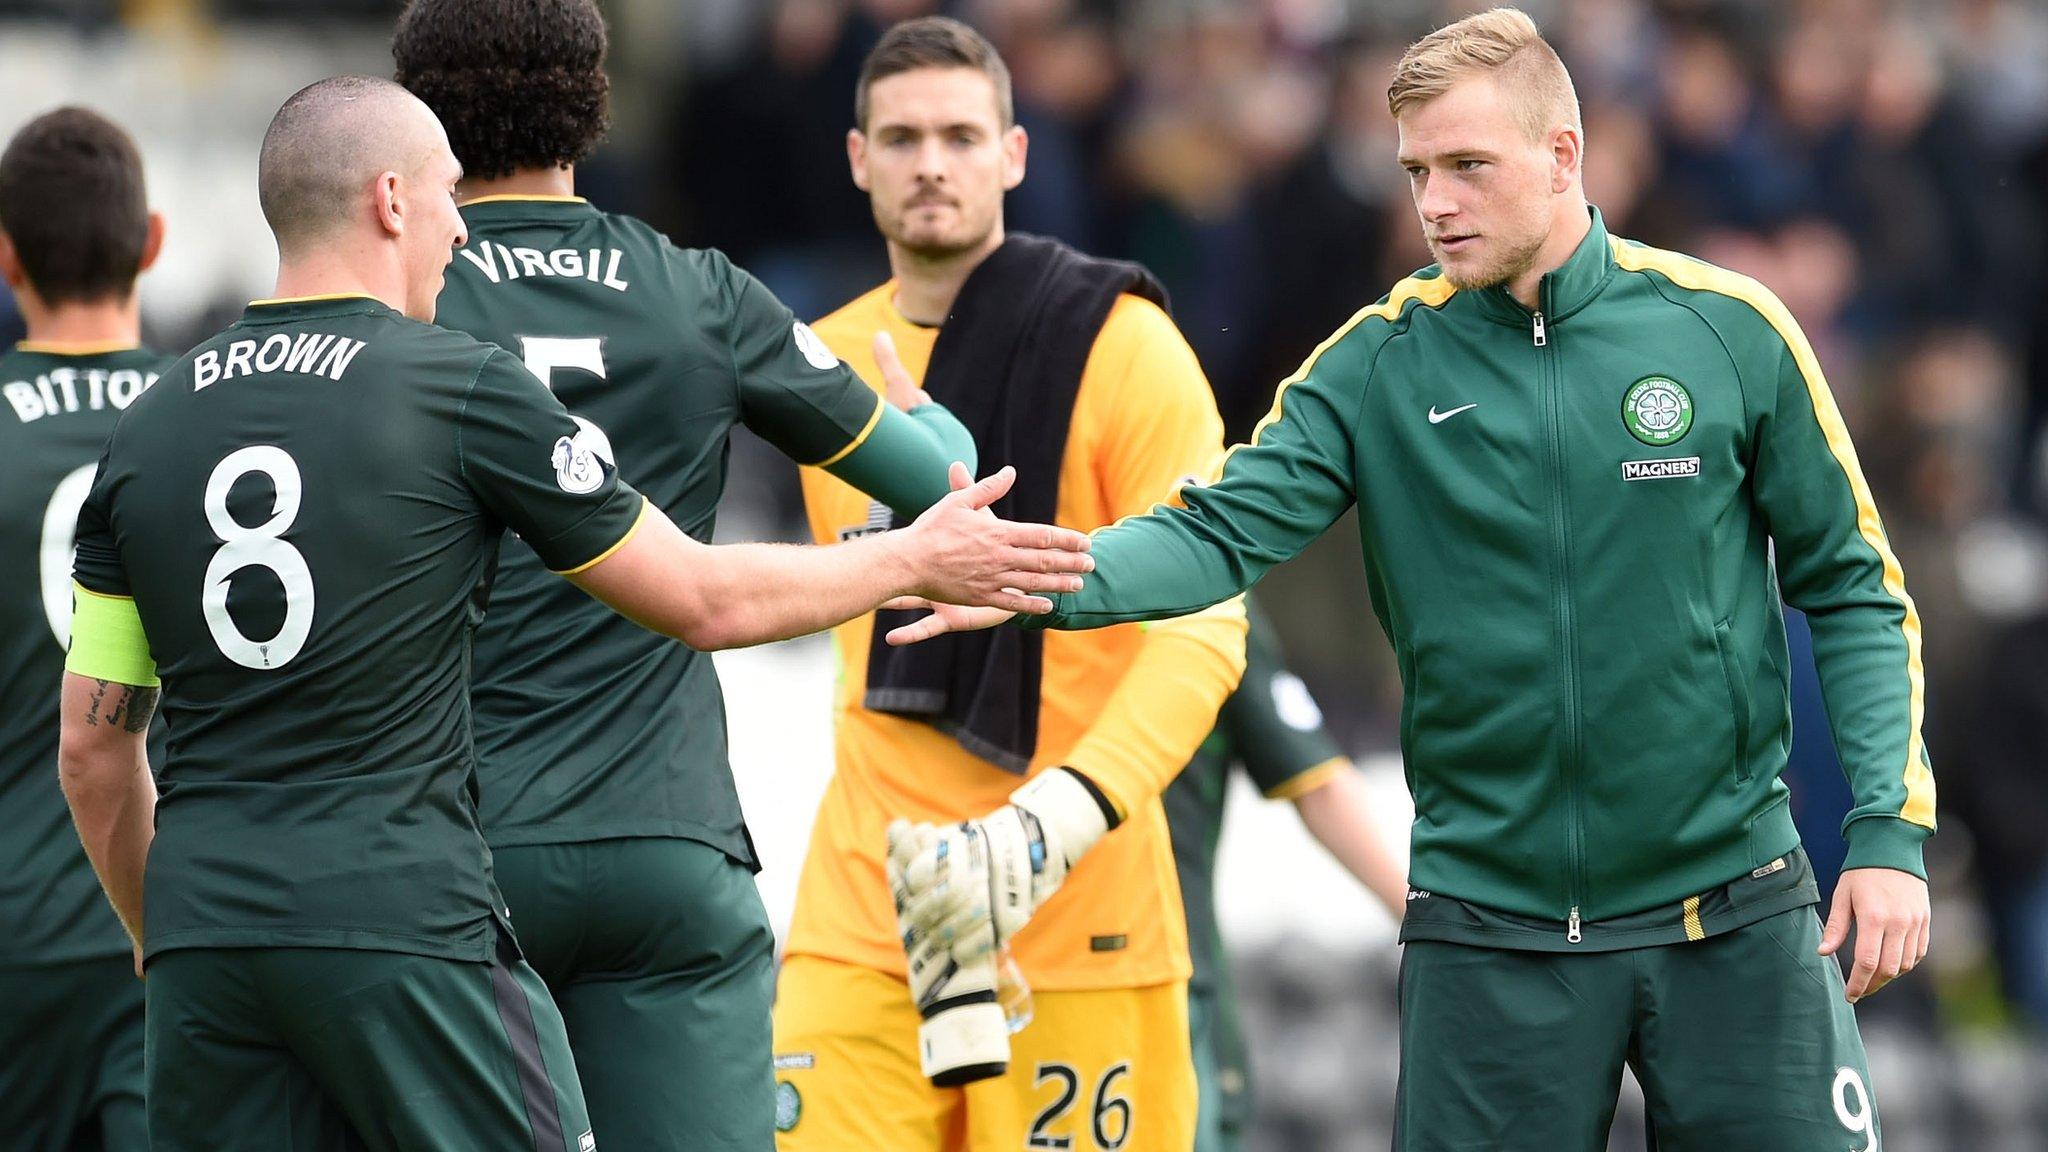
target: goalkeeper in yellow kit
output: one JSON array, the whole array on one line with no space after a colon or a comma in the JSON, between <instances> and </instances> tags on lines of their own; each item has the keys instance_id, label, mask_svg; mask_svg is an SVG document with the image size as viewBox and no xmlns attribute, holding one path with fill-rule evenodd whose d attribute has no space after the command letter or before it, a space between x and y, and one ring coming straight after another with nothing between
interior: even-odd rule
<instances>
[{"instance_id":1,"label":"goalkeeper in yellow kit","mask_svg":"<svg viewBox=\"0 0 2048 1152\"><path fill-rule=\"evenodd\" d=\"M1196 1104L1185 1001L1190 964L1161 791L1205 738L1244 667L1243 605L1233 600L1200 615L1149 626L1069 634L1008 629L932 654L873 643L889 612L837 628L836 772L821 805L801 881L775 1008L778 1127L782 1151L1050 1148L1182 1152L1191 1144ZM1086 531L1151 508L1215 464L1223 433L1206 380L1148 273L1001 228L1001 195L1023 178L1027 139L1011 118L1008 73L986 40L957 22L931 17L896 25L869 55L859 83L849 159L888 245L894 278L815 325L819 336L879 391L886 386L872 348L886 334L913 380L960 415L988 464L1016 463L1021 479L1006 516L1039 507L1057 523ZM895 819L976 830L971 835L1012 881L998 924L1034 997L1031 1025L1005 1037L991 954L958 966L945 957L909 976L885 863L886 830ZM809 519L822 542L885 528L887 512L827 474L805 470ZM898 839L905 862L933 833Z\"/></svg>"}]
</instances>

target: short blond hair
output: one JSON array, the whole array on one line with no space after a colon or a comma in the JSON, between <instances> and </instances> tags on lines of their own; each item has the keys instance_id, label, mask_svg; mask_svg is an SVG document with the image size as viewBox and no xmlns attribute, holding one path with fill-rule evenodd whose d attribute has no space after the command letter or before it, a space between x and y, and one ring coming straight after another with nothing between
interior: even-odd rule
<instances>
[{"instance_id":1,"label":"short blond hair","mask_svg":"<svg viewBox=\"0 0 2048 1152\"><path fill-rule=\"evenodd\" d=\"M1555 50L1541 35L1535 22L1519 9L1503 7L1472 15L1437 30L1411 45L1400 60L1388 90L1388 108L1395 117L1439 97L1463 79L1478 73L1496 74L1503 89L1515 98L1515 115L1530 140L1536 140L1561 123L1582 131L1578 100L1568 72Z\"/></svg>"}]
</instances>

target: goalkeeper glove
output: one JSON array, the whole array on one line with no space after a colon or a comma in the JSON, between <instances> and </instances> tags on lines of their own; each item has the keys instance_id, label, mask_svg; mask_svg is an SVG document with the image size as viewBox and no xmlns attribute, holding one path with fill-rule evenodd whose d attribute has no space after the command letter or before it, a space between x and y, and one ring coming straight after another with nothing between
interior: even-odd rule
<instances>
[{"instance_id":1,"label":"goalkeeper glove","mask_svg":"<svg viewBox=\"0 0 2048 1152\"><path fill-rule=\"evenodd\" d=\"M923 1073L937 1086L952 1087L1002 1075L1008 1067L1010 1031L997 995L997 956L990 942L995 927L983 907L978 918L967 912L951 918L943 934L925 931L908 917L904 864L931 851L928 883L941 890L961 883L985 889L985 867L974 867L955 854L952 844L938 845L938 828L899 820L890 825L887 869L906 958L911 992L920 1013L919 1048ZM954 943L964 944L965 961L955 955Z\"/></svg>"},{"instance_id":2,"label":"goalkeeper glove","mask_svg":"<svg viewBox=\"0 0 2048 1152\"><path fill-rule=\"evenodd\" d=\"M1060 886L1073 865L1122 818L1093 782L1071 768L1059 767L1040 773L1013 792L1007 805L979 819L948 826L892 824L892 851L903 849L900 916L919 931L951 947L956 958L964 961L1004 946ZM984 919L992 924L992 934L978 931ZM982 884L972 882L976 872L986 878Z\"/></svg>"}]
</instances>

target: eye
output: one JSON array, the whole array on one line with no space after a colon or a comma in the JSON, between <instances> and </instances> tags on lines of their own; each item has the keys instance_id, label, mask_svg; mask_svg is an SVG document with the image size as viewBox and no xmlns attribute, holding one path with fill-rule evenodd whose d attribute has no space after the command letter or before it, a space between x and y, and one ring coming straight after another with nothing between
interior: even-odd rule
<instances>
[{"instance_id":1,"label":"eye","mask_svg":"<svg viewBox=\"0 0 2048 1152\"><path fill-rule=\"evenodd\" d=\"M1404 170L1411 179L1420 179L1426 174L1426 170L1422 165L1404 165Z\"/></svg>"},{"instance_id":2,"label":"eye","mask_svg":"<svg viewBox=\"0 0 2048 1152\"><path fill-rule=\"evenodd\" d=\"M1456 163L1457 170L1468 173L1477 171L1484 166L1486 162L1482 160L1468 158L1460 160Z\"/></svg>"}]
</instances>

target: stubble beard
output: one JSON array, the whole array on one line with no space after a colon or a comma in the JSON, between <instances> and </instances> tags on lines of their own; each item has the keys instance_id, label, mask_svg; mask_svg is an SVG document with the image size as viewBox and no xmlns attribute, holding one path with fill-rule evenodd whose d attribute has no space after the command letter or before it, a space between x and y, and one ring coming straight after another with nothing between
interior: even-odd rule
<instances>
[{"instance_id":1,"label":"stubble beard","mask_svg":"<svg viewBox=\"0 0 2048 1152\"><path fill-rule=\"evenodd\" d=\"M1548 239L1547 233L1533 236L1491 257L1475 268L1469 266L1458 270L1446 261L1431 243L1432 255L1436 256L1444 278L1455 288L1464 292L1495 287L1512 282L1531 269Z\"/></svg>"},{"instance_id":2,"label":"stubble beard","mask_svg":"<svg viewBox=\"0 0 2048 1152\"><path fill-rule=\"evenodd\" d=\"M929 262L942 262L966 253L977 251L985 245L995 226L995 218L993 213L984 226L966 235L942 238L912 239L904 222L909 214L907 210L897 221L890 238L898 248L920 261Z\"/></svg>"}]
</instances>

